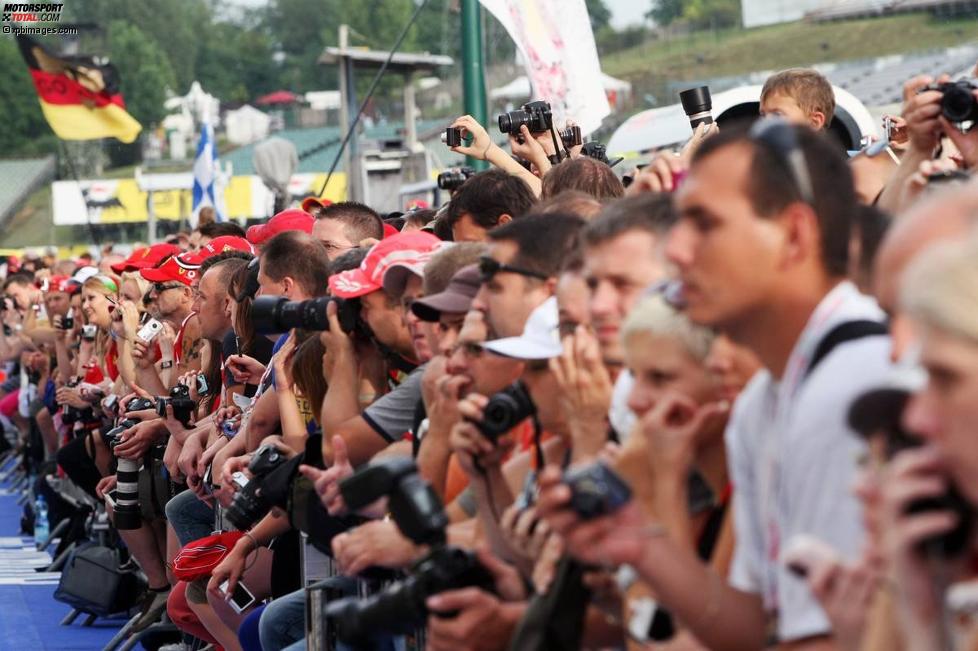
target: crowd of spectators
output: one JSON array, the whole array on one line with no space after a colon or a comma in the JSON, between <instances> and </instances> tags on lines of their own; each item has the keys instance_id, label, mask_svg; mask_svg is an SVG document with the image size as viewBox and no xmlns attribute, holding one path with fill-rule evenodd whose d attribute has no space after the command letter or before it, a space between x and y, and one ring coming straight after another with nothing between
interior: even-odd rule
<instances>
[{"instance_id":1,"label":"crowd of spectators","mask_svg":"<svg viewBox=\"0 0 978 651\"><path fill-rule=\"evenodd\" d=\"M34 472L60 475L109 511L123 546L147 583L132 634L168 617L186 636L171 648L304 649L312 632L329 632L309 648L467 650L654 649L926 650L978 648L978 541L973 523L978 501L978 444L972 438L978 405L978 131L942 115L942 93L927 76L907 81L902 115L889 117L888 140L850 157L826 131L835 107L831 86L814 70L775 73L763 88L760 119L746 125L700 125L680 152L660 152L624 186L615 170L575 148L557 152L549 132L511 134L511 157L468 115L454 122L465 138L455 151L492 162L494 169L468 177L441 209L387 219L359 202L308 201L246 231L231 223L207 224L180 238L99 259L6 261L0 354L7 366L0 413ZM182 564L216 529L227 550L194 576ZM308 589L310 550L326 555L330 574ZM120 474L139 467L136 487Z\"/></svg>"}]
</instances>

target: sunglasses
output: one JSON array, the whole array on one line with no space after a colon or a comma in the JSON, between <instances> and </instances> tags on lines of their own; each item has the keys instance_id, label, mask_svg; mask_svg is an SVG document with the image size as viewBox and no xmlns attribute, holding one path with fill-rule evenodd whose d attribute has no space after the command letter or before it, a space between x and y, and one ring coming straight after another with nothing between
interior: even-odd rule
<instances>
[{"instance_id":1,"label":"sunglasses","mask_svg":"<svg viewBox=\"0 0 978 651\"><path fill-rule=\"evenodd\" d=\"M158 282L154 282L152 285L153 290L160 294L168 290L180 288L185 286L179 283L170 283L170 284Z\"/></svg>"},{"instance_id":2,"label":"sunglasses","mask_svg":"<svg viewBox=\"0 0 978 651\"><path fill-rule=\"evenodd\" d=\"M774 118L760 119L753 124L749 132L750 140L764 147L778 158L785 165L802 200L810 205L814 204L814 194L812 180L804 154L799 144L796 128L781 119Z\"/></svg>"},{"instance_id":3,"label":"sunglasses","mask_svg":"<svg viewBox=\"0 0 978 651\"><path fill-rule=\"evenodd\" d=\"M513 273L527 277L543 280L547 280L549 276L543 273L523 268L513 266L501 263L490 256L481 256L478 265L482 283L487 283L497 274L502 272Z\"/></svg>"}]
</instances>

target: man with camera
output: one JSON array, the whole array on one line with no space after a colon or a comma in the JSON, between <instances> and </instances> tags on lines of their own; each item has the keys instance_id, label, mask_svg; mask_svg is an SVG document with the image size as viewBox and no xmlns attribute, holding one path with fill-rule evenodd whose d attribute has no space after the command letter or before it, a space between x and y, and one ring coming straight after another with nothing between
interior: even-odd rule
<instances>
[{"instance_id":1,"label":"man with camera","mask_svg":"<svg viewBox=\"0 0 978 651\"><path fill-rule=\"evenodd\" d=\"M447 207L446 218L451 227L454 241L487 241L487 231L521 217L529 210L535 199L529 188L523 180L501 170L490 170L476 174L464 182L454 193Z\"/></svg>"},{"instance_id":2,"label":"man with camera","mask_svg":"<svg viewBox=\"0 0 978 651\"><path fill-rule=\"evenodd\" d=\"M765 368L737 401L727 435L734 494L736 546L729 584L676 544L669 532L649 519L631 504L611 516L584 522L566 507L570 496L555 467L544 473L541 507L552 526L563 535L572 553L583 560L632 565L665 605L709 648L723 649L764 647L768 620L773 617L781 649L834 649L829 622L806 586L782 564L781 555L797 534L817 535L849 558L857 554L863 538L858 506L850 491L860 444L844 420L844 403L888 374L888 342L879 326L852 328L841 324L881 322L881 311L842 278L846 268L850 214L856 204L848 168L832 145L809 130L764 120L747 133L730 131L704 141L677 196L680 218L670 237L666 252L679 271L684 309L692 320L715 327L757 353ZM821 347L830 334L834 342Z\"/></svg>"},{"instance_id":3,"label":"man with camera","mask_svg":"<svg viewBox=\"0 0 978 651\"><path fill-rule=\"evenodd\" d=\"M351 463L359 465L387 446L401 441L412 426L415 408L421 397L422 370L415 367L415 353L413 343L404 321L404 306L384 291L384 276L393 264L427 256L441 243L437 238L422 230L390 236L372 247L360 267L331 276L329 282L332 295L346 301L359 301L359 318L367 327L376 346L367 346L357 341L341 328L336 317L337 304L331 303L328 309L331 327L320 335L327 352L322 366L329 385L322 409L324 459L332 459L331 438L338 435L345 439ZM383 393L390 378L396 377L398 386L361 410L361 380L370 379L377 394Z\"/></svg>"}]
</instances>

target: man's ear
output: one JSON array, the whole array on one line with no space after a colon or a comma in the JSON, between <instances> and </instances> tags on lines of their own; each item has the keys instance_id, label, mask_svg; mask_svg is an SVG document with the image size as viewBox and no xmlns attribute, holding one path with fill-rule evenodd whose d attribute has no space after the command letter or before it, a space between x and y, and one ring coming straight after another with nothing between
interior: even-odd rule
<instances>
[{"instance_id":1,"label":"man's ear","mask_svg":"<svg viewBox=\"0 0 978 651\"><path fill-rule=\"evenodd\" d=\"M786 267L797 266L813 258L821 260L821 235L817 216L811 206L801 201L796 201L785 208L782 214L785 227L785 245L783 261Z\"/></svg>"},{"instance_id":2,"label":"man's ear","mask_svg":"<svg viewBox=\"0 0 978 651\"><path fill-rule=\"evenodd\" d=\"M497 226L503 225L512 221L512 216L504 213L504 214L500 215L497 222Z\"/></svg>"},{"instance_id":3,"label":"man's ear","mask_svg":"<svg viewBox=\"0 0 978 651\"><path fill-rule=\"evenodd\" d=\"M291 291L296 285L295 281L291 277L287 276L282 279L281 283L283 287L283 295L291 296Z\"/></svg>"},{"instance_id":4,"label":"man's ear","mask_svg":"<svg viewBox=\"0 0 978 651\"><path fill-rule=\"evenodd\" d=\"M809 121L811 126L814 130L818 131L822 129L826 126L826 118L825 114L820 111L812 111L809 115Z\"/></svg>"}]
</instances>

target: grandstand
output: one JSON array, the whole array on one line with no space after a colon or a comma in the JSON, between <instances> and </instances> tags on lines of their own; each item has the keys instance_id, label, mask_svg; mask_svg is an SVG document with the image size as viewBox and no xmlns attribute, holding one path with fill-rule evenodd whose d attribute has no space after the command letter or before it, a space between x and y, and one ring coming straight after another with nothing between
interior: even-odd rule
<instances>
[{"instance_id":1,"label":"grandstand","mask_svg":"<svg viewBox=\"0 0 978 651\"><path fill-rule=\"evenodd\" d=\"M939 16L961 16L971 14L978 14L978 1L974 0L742 0L742 18L744 27L748 28L807 19L815 21L825 21L874 17L914 12L927 12Z\"/></svg>"}]
</instances>

